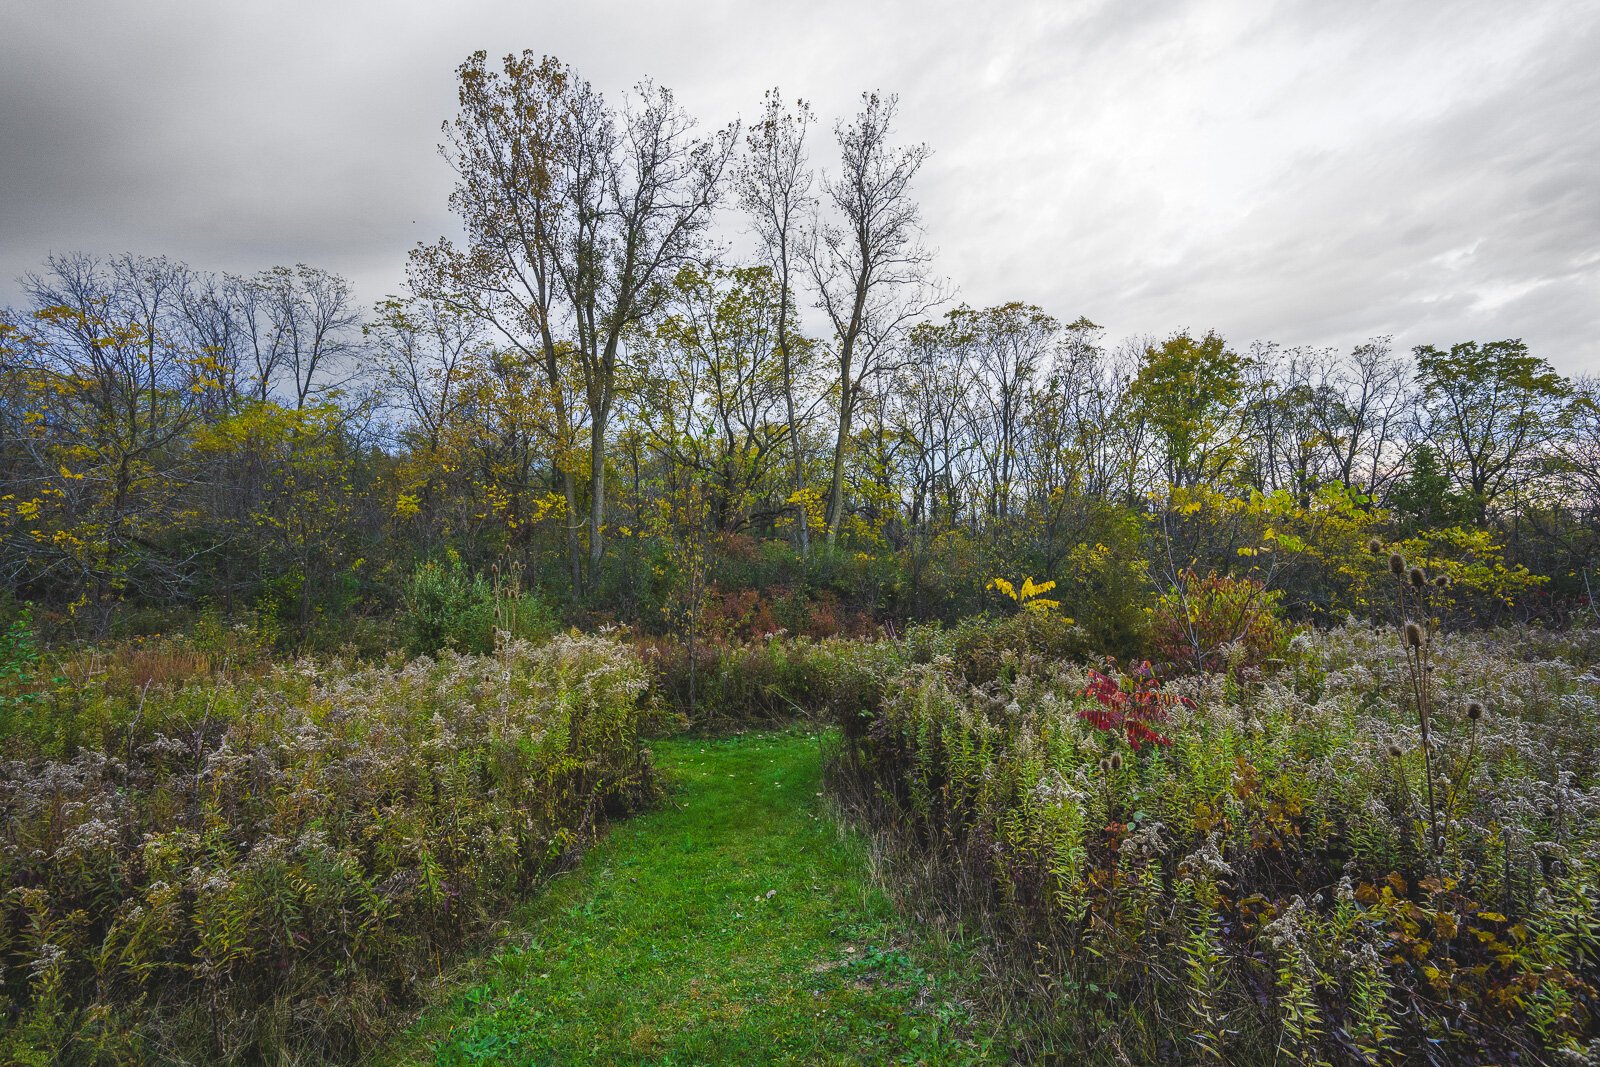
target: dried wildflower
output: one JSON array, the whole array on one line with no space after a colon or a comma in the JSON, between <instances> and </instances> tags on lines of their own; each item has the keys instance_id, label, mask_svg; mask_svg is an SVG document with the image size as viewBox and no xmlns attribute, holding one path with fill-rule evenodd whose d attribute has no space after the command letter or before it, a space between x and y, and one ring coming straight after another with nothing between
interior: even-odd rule
<instances>
[{"instance_id":1,"label":"dried wildflower","mask_svg":"<svg viewBox=\"0 0 1600 1067\"><path fill-rule=\"evenodd\" d=\"M1114 773L1120 771L1123 765L1123 760L1120 752L1113 752L1108 759L1110 770Z\"/></svg>"},{"instance_id":2,"label":"dried wildflower","mask_svg":"<svg viewBox=\"0 0 1600 1067\"><path fill-rule=\"evenodd\" d=\"M1406 570L1406 562L1403 556L1398 553L1391 553L1389 557L1389 565L1391 573L1397 577L1405 575Z\"/></svg>"},{"instance_id":3,"label":"dried wildflower","mask_svg":"<svg viewBox=\"0 0 1600 1067\"><path fill-rule=\"evenodd\" d=\"M1476 722L1480 720L1484 715L1486 711L1486 707L1481 701L1473 700L1468 703L1465 710L1467 718L1471 721Z\"/></svg>"},{"instance_id":4,"label":"dried wildflower","mask_svg":"<svg viewBox=\"0 0 1600 1067\"><path fill-rule=\"evenodd\" d=\"M1424 645L1426 638L1425 632L1421 626L1414 622L1407 622L1404 631L1405 641L1408 646L1414 648L1420 648Z\"/></svg>"},{"instance_id":5,"label":"dried wildflower","mask_svg":"<svg viewBox=\"0 0 1600 1067\"><path fill-rule=\"evenodd\" d=\"M1371 538L1367 543L1367 548L1370 553L1375 556L1381 555L1385 549L1380 539L1376 538Z\"/></svg>"},{"instance_id":6,"label":"dried wildflower","mask_svg":"<svg viewBox=\"0 0 1600 1067\"><path fill-rule=\"evenodd\" d=\"M1399 744L1391 741L1387 747L1388 754L1391 758L1398 759L1403 756L1403 750Z\"/></svg>"},{"instance_id":7,"label":"dried wildflower","mask_svg":"<svg viewBox=\"0 0 1600 1067\"><path fill-rule=\"evenodd\" d=\"M1414 588L1421 589L1426 585L1427 580L1424 571L1419 567L1412 567L1409 572L1409 579Z\"/></svg>"},{"instance_id":8,"label":"dried wildflower","mask_svg":"<svg viewBox=\"0 0 1600 1067\"><path fill-rule=\"evenodd\" d=\"M1435 579L1436 586L1441 590L1446 590L1450 587L1451 581L1448 575L1444 574L1440 574Z\"/></svg>"}]
</instances>

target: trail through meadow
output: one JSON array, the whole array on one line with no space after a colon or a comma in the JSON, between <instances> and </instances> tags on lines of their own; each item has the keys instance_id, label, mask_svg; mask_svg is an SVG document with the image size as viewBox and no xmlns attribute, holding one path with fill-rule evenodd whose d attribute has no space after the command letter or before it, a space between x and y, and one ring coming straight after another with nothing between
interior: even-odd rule
<instances>
[{"instance_id":1,"label":"trail through meadow","mask_svg":"<svg viewBox=\"0 0 1600 1067\"><path fill-rule=\"evenodd\" d=\"M908 928L870 876L867 847L857 835L840 830L822 798L819 738L803 731L709 739L674 739L654 744L656 762L674 784L670 799L658 809L614 826L573 871L560 877L519 915L497 952L466 965L450 992L377 1062L388 1064L840 1064L873 1063L956 1064L1006 1062L1006 1049L968 1010L977 969L960 947Z\"/></svg>"}]
</instances>

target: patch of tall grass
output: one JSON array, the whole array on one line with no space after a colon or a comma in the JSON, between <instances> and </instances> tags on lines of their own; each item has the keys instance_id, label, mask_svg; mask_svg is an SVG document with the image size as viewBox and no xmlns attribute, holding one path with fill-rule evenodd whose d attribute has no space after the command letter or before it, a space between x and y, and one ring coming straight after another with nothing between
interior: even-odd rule
<instances>
[{"instance_id":1,"label":"patch of tall grass","mask_svg":"<svg viewBox=\"0 0 1600 1067\"><path fill-rule=\"evenodd\" d=\"M608 638L558 636L542 646L510 641L490 656L454 654L362 666L335 660L225 670L227 655L174 647L125 651L60 667L78 680L60 683L14 724L0 768L0 1061L11 1063L348 1062L380 1035L461 944L541 879L606 816L638 805L654 788L648 753L638 744L648 675L632 651Z\"/></svg>"},{"instance_id":2,"label":"patch of tall grass","mask_svg":"<svg viewBox=\"0 0 1600 1067\"><path fill-rule=\"evenodd\" d=\"M1015 1001L1030 1006L1036 1051L1088 1063L1577 1063L1600 1044L1600 683L1593 635L1503 631L1429 635L1429 716L1420 722L1405 631L1354 626L1296 638L1280 671L1244 681L1230 672L1191 675L1156 687L1145 670L1088 667L1016 652L1005 671L934 646L883 685L881 702L863 721L844 722L833 786L893 844L891 871L993 935ZM1125 713L1141 708L1150 732L1121 729Z\"/></svg>"}]
</instances>

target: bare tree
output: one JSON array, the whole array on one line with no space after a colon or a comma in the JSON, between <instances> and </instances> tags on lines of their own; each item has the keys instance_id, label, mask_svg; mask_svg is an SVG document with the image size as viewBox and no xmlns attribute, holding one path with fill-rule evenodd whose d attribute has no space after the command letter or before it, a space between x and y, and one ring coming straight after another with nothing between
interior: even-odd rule
<instances>
[{"instance_id":1,"label":"bare tree","mask_svg":"<svg viewBox=\"0 0 1600 1067\"><path fill-rule=\"evenodd\" d=\"M254 365L251 393L256 401L266 401L280 387L295 410L303 410L310 402L350 381L352 369L345 361L359 346L360 315L351 302L353 294L349 282L339 275L300 263L294 267L273 267L247 279L234 279L232 287L235 303Z\"/></svg>"},{"instance_id":2,"label":"bare tree","mask_svg":"<svg viewBox=\"0 0 1600 1067\"><path fill-rule=\"evenodd\" d=\"M596 576L603 557L607 427L617 396L618 361L626 335L657 308L673 271L693 257L715 204L721 177L736 145L736 127L728 127L709 139L695 136L695 121L677 105L670 90L646 82L638 86L619 131L599 95L583 82L578 97L580 117L565 153L567 209L574 223L556 261L561 288L573 314L576 352L582 369L590 420L590 472L589 565Z\"/></svg>"},{"instance_id":3,"label":"bare tree","mask_svg":"<svg viewBox=\"0 0 1600 1067\"><path fill-rule=\"evenodd\" d=\"M963 305L946 316L952 342L963 351L974 387L963 391L961 406L968 420L974 444L984 467L988 516L1004 521L1009 515L1022 461L1023 432L1037 380L1060 336L1061 324L1036 306L1014 302L977 312Z\"/></svg>"},{"instance_id":4,"label":"bare tree","mask_svg":"<svg viewBox=\"0 0 1600 1067\"><path fill-rule=\"evenodd\" d=\"M556 331L566 331L582 382L589 432L588 560L593 578L603 557L607 432L616 401L619 358L628 332L650 314L670 273L692 256L711 214L721 176L736 143L733 127L704 139L667 89L644 83L619 118L591 85L553 57L507 56L501 74L489 71L481 51L460 67L460 113L445 129L449 142L442 149L460 176L452 204L468 225L472 249L463 255L443 244L419 256L461 301L488 314L501 334L525 353L543 357L555 400L564 406L563 353ZM576 420L560 407L563 435L573 432ZM576 488L567 480L568 507L576 508ZM581 584L574 552L574 585Z\"/></svg>"},{"instance_id":5,"label":"bare tree","mask_svg":"<svg viewBox=\"0 0 1600 1067\"><path fill-rule=\"evenodd\" d=\"M861 110L852 122L834 127L842 158L839 175L823 183L835 219L814 225L806 255L819 305L830 323L835 363L838 415L827 514L827 540L834 544L843 515L845 467L853 417L866 381L882 372L906 328L943 300L946 294L929 281L930 252L923 246L920 213L909 186L930 152L924 144L896 148L889 144L898 98L864 92Z\"/></svg>"},{"instance_id":6,"label":"bare tree","mask_svg":"<svg viewBox=\"0 0 1600 1067\"><path fill-rule=\"evenodd\" d=\"M811 191L815 176L806 164L805 138L814 119L808 103L798 100L793 112L786 111L777 88L766 93L762 118L751 127L747 139L747 155L735 175L741 206L750 217L761 241L778 290L777 347L783 381L797 536L802 555L809 554L810 537L808 515L804 500L804 458L797 405L793 346L789 330L801 225L816 203Z\"/></svg>"},{"instance_id":7,"label":"bare tree","mask_svg":"<svg viewBox=\"0 0 1600 1067\"><path fill-rule=\"evenodd\" d=\"M50 499L62 536L49 539L19 562L37 578L70 576L95 603L102 627L109 622L112 603L124 588L142 586L151 595L167 594L188 578L180 562L166 556L155 535L173 520L192 472L183 438L202 416L201 394L190 387L205 372L207 357L187 346L181 330L183 297L196 280L187 266L170 260L123 255L106 260L83 254L51 255L46 272L26 274L21 283L35 310L25 328L7 330L6 360L25 368L25 421L49 432L27 433L13 440L29 453L27 467L0 481L16 498Z\"/></svg>"},{"instance_id":8,"label":"bare tree","mask_svg":"<svg viewBox=\"0 0 1600 1067\"><path fill-rule=\"evenodd\" d=\"M485 356L485 346L478 321L441 302L417 298L406 300L392 297L378 304L374 321L365 331L375 348L378 368L387 392L416 431L422 445L430 455L438 452L444 431L465 404L463 385L471 360Z\"/></svg>"},{"instance_id":9,"label":"bare tree","mask_svg":"<svg viewBox=\"0 0 1600 1067\"><path fill-rule=\"evenodd\" d=\"M1378 499L1402 465L1398 452L1412 401L1407 362L1393 355L1389 338L1380 336L1355 347L1348 356L1322 364L1315 377L1312 418L1331 460L1331 476L1346 485L1359 488Z\"/></svg>"}]
</instances>

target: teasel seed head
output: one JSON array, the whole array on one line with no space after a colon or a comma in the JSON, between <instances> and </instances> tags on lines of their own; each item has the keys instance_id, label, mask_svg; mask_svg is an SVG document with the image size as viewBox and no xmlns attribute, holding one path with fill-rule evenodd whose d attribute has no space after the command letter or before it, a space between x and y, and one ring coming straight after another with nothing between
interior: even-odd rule
<instances>
[{"instance_id":1,"label":"teasel seed head","mask_svg":"<svg viewBox=\"0 0 1600 1067\"><path fill-rule=\"evenodd\" d=\"M1447 590L1452 582L1447 574L1440 574L1435 579L1436 586L1441 590Z\"/></svg>"},{"instance_id":2,"label":"teasel seed head","mask_svg":"<svg viewBox=\"0 0 1600 1067\"><path fill-rule=\"evenodd\" d=\"M1388 755L1392 758L1397 759L1403 757L1403 750L1399 744L1392 741L1387 746Z\"/></svg>"},{"instance_id":3,"label":"teasel seed head","mask_svg":"<svg viewBox=\"0 0 1600 1067\"><path fill-rule=\"evenodd\" d=\"M1102 774L1109 774L1111 770L1110 761L1108 758L1102 758L1099 762L1099 768Z\"/></svg>"},{"instance_id":4,"label":"teasel seed head","mask_svg":"<svg viewBox=\"0 0 1600 1067\"><path fill-rule=\"evenodd\" d=\"M1419 567L1412 567L1409 572L1409 580L1414 587L1420 589L1426 585L1427 580L1424 571Z\"/></svg>"},{"instance_id":5,"label":"teasel seed head","mask_svg":"<svg viewBox=\"0 0 1600 1067\"><path fill-rule=\"evenodd\" d=\"M1380 539L1373 537L1367 543L1367 549L1369 553L1375 556L1382 555L1384 551L1384 545Z\"/></svg>"},{"instance_id":6,"label":"teasel seed head","mask_svg":"<svg viewBox=\"0 0 1600 1067\"><path fill-rule=\"evenodd\" d=\"M1404 631L1405 641L1408 646L1414 648L1421 648L1425 642L1426 637L1425 632L1421 626L1414 622L1407 622Z\"/></svg>"},{"instance_id":7,"label":"teasel seed head","mask_svg":"<svg viewBox=\"0 0 1600 1067\"><path fill-rule=\"evenodd\" d=\"M1389 555L1389 564L1391 573L1398 577L1404 575L1406 571L1406 562L1403 556L1396 552Z\"/></svg>"},{"instance_id":8,"label":"teasel seed head","mask_svg":"<svg viewBox=\"0 0 1600 1067\"><path fill-rule=\"evenodd\" d=\"M1110 756L1108 760L1109 765L1112 772L1120 771L1123 765L1123 760L1120 752L1113 752Z\"/></svg>"},{"instance_id":9,"label":"teasel seed head","mask_svg":"<svg viewBox=\"0 0 1600 1067\"><path fill-rule=\"evenodd\" d=\"M1473 722L1479 721L1484 715L1486 711L1486 707L1481 701L1473 700L1468 703L1465 710L1467 718Z\"/></svg>"}]
</instances>

